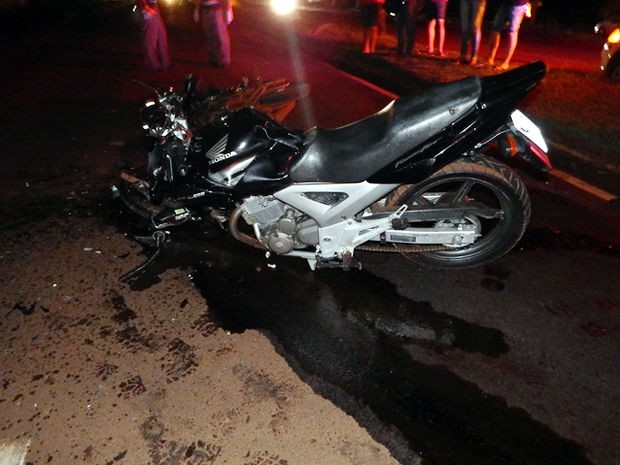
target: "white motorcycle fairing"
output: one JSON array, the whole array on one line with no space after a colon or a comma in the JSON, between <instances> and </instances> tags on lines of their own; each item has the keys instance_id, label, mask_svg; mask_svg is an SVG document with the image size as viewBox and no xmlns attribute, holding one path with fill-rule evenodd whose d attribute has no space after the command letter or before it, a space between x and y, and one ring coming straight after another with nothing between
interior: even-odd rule
<instances>
[{"instance_id":1,"label":"white motorcycle fairing","mask_svg":"<svg viewBox=\"0 0 620 465\"><path fill-rule=\"evenodd\" d=\"M246 199L240 207L244 220L254 228L254 235L265 248L278 254L305 258L313 270L318 261L327 262L332 260L345 261L352 259L356 247L367 242L414 244L443 244L449 246L461 246L473 243L479 232L474 225L461 225L450 227L434 227L394 229L394 220L398 219L408 210L406 205L382 214L373 214L369 207L397 188L398 184L376 184L363 182L342 184L324 183L311 183L295 184L266 197L256 196Z\"/></svg>"}]
</instances>

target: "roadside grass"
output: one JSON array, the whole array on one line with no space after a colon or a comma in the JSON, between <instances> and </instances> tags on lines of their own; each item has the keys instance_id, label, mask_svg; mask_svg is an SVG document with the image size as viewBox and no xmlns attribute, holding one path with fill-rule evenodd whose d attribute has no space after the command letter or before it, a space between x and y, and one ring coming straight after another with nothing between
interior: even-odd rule
<instances>
[{"instance_id":1,"label":"roadside grass","mask_svg":"<svg viewBox=\"0 0 620 465\"><path fill-rule=\"evenodd\" d=\"M586 72L564 69L550 69L542 82L521 106L540 125L549 140L568 148L572 151L615 171L620 171L620 85L607 82L597 70ZM350 72L361 76L397 94L413 93L439 82L448 82L474 75L485 76L497 73L489 68L474 68L457 64L451 59L441 59L431 56L420 55L398 60L394 54L396 40L393 33L387 32L381 35L378 46L378 53L374 56L364 56L359 53L361 34L359 25L350 20L316 19L300 21L296 28L301 37L323 59ZM457 58L454 54L448 58Z\"/></svg>"}]
</instances>

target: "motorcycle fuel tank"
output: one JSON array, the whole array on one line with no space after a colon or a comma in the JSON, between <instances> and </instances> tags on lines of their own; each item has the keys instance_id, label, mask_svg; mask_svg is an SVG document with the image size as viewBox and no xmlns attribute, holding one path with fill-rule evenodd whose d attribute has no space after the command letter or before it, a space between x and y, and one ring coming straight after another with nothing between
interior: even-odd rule
<instances>
[{"instance_id":1,"label":"motorcycle fuel tank","mask_svg":"<svg viewBox=\"0 0 620 465\"><path fill-rule=\"evenodd\" d=\"M206 151L205 156L208 162L208 177L212 182L229 189L233 189L239 193L249 193L262 194L274 192L289 183L288 176L289 167L303 148L303 136L284 127L255 110L245 108L231 114L226 120L227 132L213 145Z\"/></svg>"}]
</instances>

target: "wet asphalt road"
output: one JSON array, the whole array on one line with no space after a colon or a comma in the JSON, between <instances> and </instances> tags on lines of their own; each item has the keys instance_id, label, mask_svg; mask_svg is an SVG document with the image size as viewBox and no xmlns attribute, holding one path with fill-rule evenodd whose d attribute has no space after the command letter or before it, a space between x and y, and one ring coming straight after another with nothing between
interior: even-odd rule
<instances>
[{"instance_id":1,"label":"wet asphalt road","mask_svg":"<svg viewBox=\"0 0 620 465\"><path fill-rule=\"evenodd\" d=\"M422 269L400 256L362 255L365 271L345 273L329 270L311 273L301 260L276 260L272 269L261 254L228 240L190 230L180 232L178 245L171 245L147 273L129 287L138 293L166 283L166 269L190 270L192 281L204 298L215 324L234 333L256 328L270 337L286 361L312 389L352 416L403 464L414 463L418 456L433 464L610 464L620 461L617 443L618 359L620 293L615 284L620 276L619 257L620 229L617 214L596 200L565 184L540 184L530 179L535 217L519 248L496 263L480 269L447 272ZM134 234L142 230L103 195L115 168L140 158L140 142L130 114L139 93L126 83L139 61L139 47L135 42L123 49L121 38L110 51L99 42L93 50L87 42L75 49L53 50L60 66L43 69L42 55L26 55L12 76L23 75L25 87L5 83L12 91L11 104L27 96L26 113L14 119L11 135L23 135L33 130L23 122L36 122L37 136L18 143L4 139L10 147L23 146L26 164L15 163L8 167L7 198L28 184L24 197L1 206L7 222L4 230L13 234L36 219L69 212L100 217L123 233ZM312 119L336 123L350 116L329 106L324 67L303 63L310 70L321 70L313 85ZM202 64L185 47L191 39L182 35L176 45L183 62L170 76L156 76L155 80L179 79L187 70ZM357 103L342 107L354 113L380 105L385 97L357 93L343 98ZM27 315L35 310L29 300L13 302L10 313ZM201 67L202 76L221 82L232 78ZM7 48L4 60L13 63L19 52ZM252 58L240 58L232 80ZM288 66L276 63L269 65L281 72L290 72ZM293 116L307 123L308 113L302 111ZM58 142L48 150L43 150L50 141Z\"/></svg>"},{"instance_id":2,"label":"wet asphalt road","mask_svg":"<svg viewBox=\"0 0 620 465\"><path fill-rule=\"evenodd\" d=\"M336 270L310 271L304 262L284 259L268 260L259 252L239 245L214 234L207 240L191 231L182 231L153 267L132 284L136 289L148 287L166 267L193 268L192 279L214 313L216 324L234 333L254 329L264 331L280 349L283 356L315 390L354 417L402 463L413 463L417 454L431 464L590 464L587 448L556 433L576 418L597 423L603 403L611 408L617 399L613 391L613 380L602 374L615 363L616 353L603 354L599 351L612 349L617 295L603 275L596 276L595 268L616 266L619 252L591 238L557 230L531 229L522 242L520 250L480 271L442 272L420 269L403 258L377 258L367 253L368 270L346 273ZM596 433L602 448L613 447L614 426L602 426ZM568 282L562 270L569 270L573 259L579 258L583 271ZM461 362L474 368L465 376L458 374ZM197 262L196 250L209 251ZM397 428L398 434L384 430L387 424ZM596 408L589 399L593 394L600 404Z\"/></svg>"}]
</instances>

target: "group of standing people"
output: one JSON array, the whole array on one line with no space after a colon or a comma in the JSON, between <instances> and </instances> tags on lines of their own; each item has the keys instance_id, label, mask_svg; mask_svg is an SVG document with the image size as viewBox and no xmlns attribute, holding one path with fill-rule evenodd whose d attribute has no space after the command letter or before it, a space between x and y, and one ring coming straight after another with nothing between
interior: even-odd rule
<instances>
[{"instance_id":1,"label":"group of standing people","mask_svg":"<svg viewBox=\"0 0 620 465\"><path fill-rule=\"evenodd\" d=\"M232 6L232 0L196 0L193 15L194 21L200 25L206 42L208 62L210 66L221 68L231 64L231 48L228 28L233 19ZM159 7L158 0L136 0L136 5L140 13L142 29L142 39L146 64L148 69L152 71L160 71L168 69L171 64L168 43L167 29Z\"/></svg>"},{"instance_id":2,"label":"group of standing people","mask_svg":"<svg viewBox=\"0 0 620 465\"><path fill-rule=\"evenodd\" d=\"M426 0L404 0L400 9L396 12L395 19L395 25L397 40L397 55L401 57L410 56L415 52L415 44L416 40L418 19L424 8L426 8L425 15L428 21L427 29L428 39L428 47L427 52L431 54L437 54L442 57L446 56L444 51L445 31L445 22L448 0ZM437 36L437 47L435 50L435 39Z\"/></svg>"},{"instance_id":3,"label":"group of standing people","mask_svg":"<svg viewBox=\"0 0 620 465\"><path fill-rule=\"evenodd\" d=\"M496 13L492 24L488 56L486 62L480 62L479 57L482 35L482 26L487 0L460 0L461 40L458 63L467 64L478 67L488 65L500 70L507 69L518 42L518 34L523 18L532 16L530 0L503 0ZM448 0L388 0L388 8L394 16L394 23L397 42L396 53L398 57L411 56L415 51L417 26L420 15L425 15L428 22L427 26L428 44L427 53L447 57L444 49L445 37L445 23ZM363 53L375 53L377 40L381 26L382 10L386 7L385 0L360 0L360 7L364 32ZM501 64L495 66L495 60L500 45L501 33L506 30L508 34L508 43L506 55Z\"/></svg>"},{"instance_id":4,"label":"group of standing people","mask_svg":"<svg viewBox=\"0 0 620 465\"><path fill-rule=\"evenodd\" d=\"M481 32L483 19L486 6L486 0L460 0L461 28L462 32L460 53L458 61L462 64L469 64L473 66L495 66L495 61L501 38L501 34L505 29L508 34L508 45L506 55L502 63L495 67L499 70L504 70L508 68L518 42L518 34L522 21L526 17L531 17L531 5L529 0L503 0L496 13L491 28L491 34L488 58L485 63L479 63L479 52L481 41Z\"/></svg>"},{"instance_id":5,"label":"group of standing people","mask_svg":"<svg viewBox=\"0 0 620 465\"><path fill-rule=\"evenodd\" d=\"M397 53L399 57L411 56L414 52L417 30L418 19L426 0L387 0L390 4L386 5L386 0L360 0L360 9L364 36L362 53L367 54L372 54L376 52L377 40L380 32L385 26L385 9L394 17L395 30L397 39ZM438 39L437 54L445 56L443 49L445 34L445 18L448 0L431 0L428 16L429 52L434 53L435 32L438 28Z\"/></svg>"}]
</instances>

